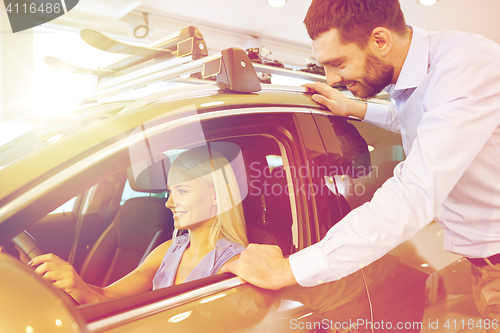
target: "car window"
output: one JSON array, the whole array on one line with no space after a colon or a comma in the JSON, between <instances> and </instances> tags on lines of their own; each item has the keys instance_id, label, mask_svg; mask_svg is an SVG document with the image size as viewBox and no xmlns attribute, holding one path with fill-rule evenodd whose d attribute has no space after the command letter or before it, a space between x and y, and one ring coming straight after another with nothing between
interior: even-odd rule
<instances>
[{"instance_id":1,"label":"car window","mask_svg":"<svg viewBox=\"0 0 500 333\"><path fill-rule=\"evenodd\" d=\"M241 202L236 204L241 206L244 218L245 231L248 242L279 245L285 257L311 242L302 239L310 234L300 224L303 215L309 216L307 210L298 208L307 202L307 195L299 190L307 180L300 177L301 167L307 166L304 150L298 139L297 123L300 122L294 114L285 112L275 113L262 109L246 110L231 110L230 115L209 117L200 120L200 115L194 115L192 123L184 118L182 122L175 123L175 119L154 119L133 131L129 137L127 176L130 189L124 190L121 200L128 198L116 216L120 216L128 201L138 201L138 199L150 199L149 195L142 197L140 193L163 193L167 187L175 203L176 180L172 173L178 163L189 163L182 155L201 148L222 153L227 160L235 177ZM152 219L143 217L145 213L137 214L130 210L126 215L130 219L138 215L135 226L130 225L119 237L126 233L130 234L129 241L138 244L146 225ZM134 256L128 251L122 250L114 256L110 266L126 261L128 265ZM171 216L166 217L166 226L174 225L178 222ZM175 289L196 282L185 280L181 285L170 287ZM100 317L103 311L116 312L117 308L103 309L99 307ZM176 240L182 238L185 234L181 231L175 233ZM138 202L134 209L144 209L144 202ZM312 119L307 109L303 115ZM210 283L215 276L209 276L206 283ZM165 209L166 194L161 205ZM142 295L137 295L137 302L140 302ZM153 214L152 209L148 207L148 214Z\"/></svg>"},{"instance_id":2,"label":"car window","mask_svg":"<svg viewBox=\"0 0 500 333\"><path fill-rule=\"evenodd\" d=\"M0 124L0 133L3 133L0 137L0 169L11 163L49 144L56 142L65 135L72 133L100 119L95 117L80 115L66 115L64 116L54 116L43 118L33 118L10 121Z\"/></svg>"},{"instance_id":3,"label":"car window","mask_svg":"<svg viewBox=\"0 0 500 333\"><path fill-rule=\"evenodd\" d=\"M74 197L54 210L49 214L54 214L70 212L73 211L75 200L76 202L76 197Z\"/></svg>"},{"instance_id":4,"label":"car window","mask_svg":"<svg viewBox=\"0 0 500 333\"><path fill-rule=\"evenodd\" d=\"M353 126L354 126L366 142L369 152L371 167L371 172L367 173L359 172L357 177L353 177L352 182L345 190L351 195L352 201L352 209L370 200L375 192L388 178L392 177L395 166L405 159L400 135L380 128L370 124L354 120L347 120Z\"/></svg>"},{"instance_id":5,"label":"car window","mask_svg":"<svg viewBox=\"0 0 500 333\"><path fill-rule=\"evenodd\" d=\"M334 141L338 142L338 146L333 149L328 146L329 155L333 151L340 157L335 160L331 160L327 162L337 170L331 176L335 185L338 196L340 198L342 215L344 216L352 209L358 206L358 197L364 194L365 190L364 186L357 185L354 180L372 177L376 174L373 170L369 148L365 140L358 130L351 122L344 118L336 117L316 117L316 121L325 123L322 133L325 141Z\"/></svg>"},{"instance_id":6,"label":"car window","mask_svg":"<svg viewBox=\"0 0 500 333\"><path fill-rule=\"evenodd\" d=\"M342 199L339 195L335 182L336 175L342 174L344 167L344 159L338 138L334 135L326 139L319 134L326 127L332 133L332 128L330 124L324 122L322 117L318 117L314 114L313 117L302 119L300 122L302 137L307 159L306 163L301 170L308 170L310 179L310 188L307 192L307 198L310 205L309 211L313 212L309 228L311 235L312 244L323 238L327 231L343 217L345 209Z\"/></svg>"},{"instance_id":7,"label":"car window","mask_svg":"<svg viewBox=\"0 0 500 333\"><path fill-rule=\"evenodd\" d=\"M120 206L124 206L122 205L128 200L132 198L141 197L150 197L165 198L166 194L166 190L165 192L157 193L150 193L135 191L131 188L129 180L127 178L124 188L120 202Z\"/></svg>"},{"instance_id":8,"label":"car window","mask_svg":"<svg viewBox=\"0 0 500 333\"><path fill-rule=\"evenodd\" d=\"M387 179L391 177L395 166L404 159L400 135L379 128L363 122L324 114L316 114L314 117L322 136L329 158L328 163L332 171L329 180L335 187L334 192L338 193L341 203L342 215L346 214L351 210L370 200L375 192Z\"/></svg>"},{"instance_id":9,"label":"car window","mask_svg":"<svg viewBox=\"0 0 500 333\"><path fill-rule=\"evenodd\" d=\"M154 180L153 188L162 189L168 184L168 174L177 157L188 150L205 146L219 151L227 158L236 177L245 223L248 241L255 243L275 244L281 247L284 254L289 255L298 245L295 205L293 193L288 185L293 186L290 171L285 171L289 164L287 152L277 129L280 122L278 116L269 116L272 121L268 129L263 128L261 124L265 115L253 116L244 115L191 123L156 135L144 136L144 141L140 141L130 147L131 169L136 182L140 183L142 176L143 185ZM144 181L143 173L160 161L165 161L168 166L162 170L156 170L163 175L157 176L149 175L148 181ZM131 192L125 189L124 196ZM144 128L147 129L149 124L145 124ZM231 126L225 125L230 122Z\"/></svg>"}]
</instances>

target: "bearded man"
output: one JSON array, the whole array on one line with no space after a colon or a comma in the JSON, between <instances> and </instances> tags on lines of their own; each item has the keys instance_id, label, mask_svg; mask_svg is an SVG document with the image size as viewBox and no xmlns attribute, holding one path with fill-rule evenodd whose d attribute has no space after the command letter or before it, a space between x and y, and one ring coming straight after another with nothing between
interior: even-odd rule
<instances>
[{"instance_id":1,"label":"bearded man","mask_svg":"<svg viewBox=\"0 0 500 333\"><path fill-rule=\"evenodd\" d=\"M251 283L264 288L277 289L297 283L303 286L312 286L344 277L379 258L399 244L407 240L434 219L445 230L444 250L467 257L472 262L473 289L476 306L485 318L496 319L500 318L500 45L478 35L449 31L430 33L416 27L406 25L398 0L313 0L304 22L311 38L314 58L324 66L328 84L305 84L315 101L328 107L334 114L359 118L364 121L401 134L406 160L396 166L393 176L376 192L371 201L352 211L341 221L332 227L322 241L284 259L278 248L267 245L251 245L227 269ZM349 99L331 86L342 84L361 100L373 97L387 87L395 103L389 106L361 103Z\"/></svg>"}]
</instances>

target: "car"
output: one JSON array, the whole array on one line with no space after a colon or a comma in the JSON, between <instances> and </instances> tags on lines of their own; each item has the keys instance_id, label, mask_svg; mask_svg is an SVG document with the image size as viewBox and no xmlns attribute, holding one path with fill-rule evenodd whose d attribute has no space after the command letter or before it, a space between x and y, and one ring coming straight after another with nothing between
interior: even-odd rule
<instances>
[{"instance_id":1,"label":"car","mask_svg":"<svg viewBox=\"0 0 500 333\"><path fill-rule=\"evenodd\" d=\"M405 250L414 248L414 243L407 243L368 266L340 280L309 288L294 286L275 291L258 288L229 273L220 274L170 287L93 304L78 305L71 297L44 280L25 262L40 253L53 253L72 264L86 283L103 287L121 278L140 264L151 250L180 233L173 226L172 212L164 206L168 196L166 176L172 161L183 151L200 146L215 147L225 155L235 171L240 189L248 239L252 243L278 245L285 257L318 242L328 230L352 209L366 202L391 174L393 167L404 159L400 137L354 119L338 117L313 101L303 87L286 87L260 83L255 71L325 80L322 76L252 63L243 50L228 49L215 56L194 55L180 64L178 58L157 63L157 51L146 50L152 57L137 56L138 49L130 48L128 56L118 63L137 70L114 69L112 73L97 69L101 87L76 110L58 116L25 118L0 125L19 129L16 137L0 146L0 244L6 253L0 254L1 323L5 331L40 332L287 332L295 330L307 332L367 332L400 329L411 333L425 329L426 285L429 275L448 264L450 260L438 267L425 267L426 258ZM126 99L128 89L166 79L198 83L187 87L170 89L131 100ZM180 47L185 40L195 41L187 54L192 55L197 43L205 45L198 30L190 26L190 37L170 43ZM204 76L217 75L217 82L186 78L179 79L178 73L191 74L201 70ZM103 98L117 92L122 93L113 100ZM389 103L381 97L368 103ZM150 71L151 66L159 68L158 73ZM169 61L176 65L165 69Z\"/></svg>"}]
</instances>

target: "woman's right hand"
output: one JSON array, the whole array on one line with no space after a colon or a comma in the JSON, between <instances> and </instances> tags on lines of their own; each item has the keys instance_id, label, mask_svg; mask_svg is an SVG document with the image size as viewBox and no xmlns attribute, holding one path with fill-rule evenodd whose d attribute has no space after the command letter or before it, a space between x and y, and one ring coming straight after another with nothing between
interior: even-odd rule
<instances>
[{"instance_id":1,"label":"woman's right hand","mask_svg":"<svg viewBox=\"0 0 500 333\"><path fill-rule=\"evenodd\" d=\"M98 301L99 295L90 288L81 278L70 264L53 254L46 254L35 257L27 264L35 268L35 272L51 283L57 288L66 292L80 304L90 303Z\"/></svg>"}]
</instances>

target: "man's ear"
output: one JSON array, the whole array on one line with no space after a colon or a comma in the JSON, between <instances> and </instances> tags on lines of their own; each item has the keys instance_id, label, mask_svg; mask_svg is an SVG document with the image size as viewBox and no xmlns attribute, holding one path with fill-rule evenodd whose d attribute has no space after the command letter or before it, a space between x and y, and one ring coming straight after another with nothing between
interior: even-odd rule
<instances>
[{"instance_id":1,"label":"man's ear","mask_svg":"<svg viewBox=\"0 0 500 333\"><path fill-rule=\"evenodd\" d=\"M376 27L372 32L370 36L370 40L368 46L375 56L382 58L385 58L389 53L392 48L393 44L393 36L390 30L383 27Z\"/></svg>"}]
</instances>

